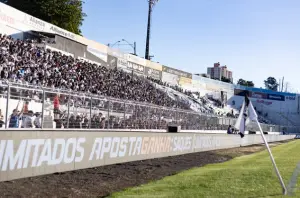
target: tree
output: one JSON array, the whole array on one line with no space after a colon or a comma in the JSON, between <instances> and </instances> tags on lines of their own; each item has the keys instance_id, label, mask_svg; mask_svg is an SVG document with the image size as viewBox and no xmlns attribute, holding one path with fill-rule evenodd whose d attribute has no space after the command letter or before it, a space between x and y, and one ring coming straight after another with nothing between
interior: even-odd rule
<instances>
[{"instance_id":1,"label":"tree","mask_svg":"<svg viewBox=\"0 0 300 198\"><path fill-rule=\"evenodd\" d=\"M243 79L239 79L237 83L238 84L244 86L250 87L254 87L254 83L251 81L247 81Z\"/></svg>"},{"instance_id":2,"label":"tree","mask_svg":"<svg viewBox=\"0 0 300 198\"><path fill-rule=\"evenodd\" d=\"M265 88L273 91L278 91L278 89L279 83L278 85L277 80L273 77L269 77L264 81L265 87Z\"/></svg>"},{"instance_id":3,"label":"tree","mask_svg":"<svg viewBox=\"0 0 300 198\"><path fill-rule=\"evenodd\" d=\"M82 7L84 2L83 0L0 0L0 2L4 3L30 15L50 23L67 30L76 34L81 34L80 28L84 19L86 15L83 11Z\"/></svg>"},{"instance_id":4,"label":"tree","mask_svg":"<svg viewBox=\"0 0 300 198\"><path fill-rule=\"evenodd\" d=\"M230 79L222 76L221 79L221 81L229 83L232 83Z\"/></svg>"},{"instance_id":5,"label":"tree","mask_svg":"<svg viewBox=\"0 0 300 198\"><path fill-rule=\"evenodd\" d=\"M237 83L238 84L243 86L247 86L247 81L243 79L239 79Z\"/></svg>"},{"instance_id":6,"label":"tree","mask_svg":"<svg viewBox=\"0 0 300 198\"><path fill-rule=\"evenodd\" d=\"M254 83L251 81L246 81L248 87L254 87Z\"/></svg>"}]
</instances>

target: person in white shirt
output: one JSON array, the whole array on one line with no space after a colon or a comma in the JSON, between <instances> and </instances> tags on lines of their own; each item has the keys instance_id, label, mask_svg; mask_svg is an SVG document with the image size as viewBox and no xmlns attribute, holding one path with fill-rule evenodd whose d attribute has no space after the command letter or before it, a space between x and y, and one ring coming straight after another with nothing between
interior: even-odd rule
<instances>
[{"instance_id":1,"label":"person in white shirt","mask_svg":"<svg viewBox=\"0 0 300 198\"><path fill-rule=\"evenodd\" d=\"M34 120L34 124L35 128L41 128L41 114L40 113L36 113L36 116Z\"/></svg>"},{"instance_id":2,"label":"person in white shirt","mask_svg":"<svg viewBox=\"0 0 300 198\"><path fill-rule=\"evenodd\" d=\"M33 128L33 113L32 111L28 111L28 113L23 115L21 128Z\"/></svg>"}]
</instances>

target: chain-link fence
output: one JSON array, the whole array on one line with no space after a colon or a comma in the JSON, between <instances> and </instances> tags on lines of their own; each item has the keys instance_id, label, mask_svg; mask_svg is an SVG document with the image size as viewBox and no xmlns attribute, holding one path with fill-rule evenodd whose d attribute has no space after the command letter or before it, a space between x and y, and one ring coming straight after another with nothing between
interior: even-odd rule
<instances>
[{"instance_id":1,"label":"chain-link fence","mask_svg":"<svg viewBox=\"0 0 300 198\"><path fill-rule=\"evenodd\" d=\"M123 129L146 130L165 130L169 124L174 124L181 126L181 130L226 130L229 125L234 126L236 119L225 117L217 117L217 116L179 109L156 106L151 104L128 101L112 98L79 93L68 92L59 90L43 89L27 86L0 84L0 129L13 128L34 128L53 129L57 128L74 129ZM300 132L299 127L271 125L261 124L263 130L277 132ZM247 130L259 131L258 126L254 123L250 123Z\"/></svg>"}]
</instances>

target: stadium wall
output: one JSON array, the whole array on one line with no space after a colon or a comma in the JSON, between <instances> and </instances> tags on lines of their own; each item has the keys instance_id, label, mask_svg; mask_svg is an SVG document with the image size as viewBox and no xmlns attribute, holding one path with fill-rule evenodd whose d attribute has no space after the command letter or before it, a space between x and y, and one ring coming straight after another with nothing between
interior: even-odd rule
<instances>
[{"instance_id":1,"label":"stadium wall","mask_svg":"<svg viewBox=\"0 0 300 198\"><path fill-rule=\"evenodd\" d=\"M5 181L48 174L75 170L133 161L164 157L212 150L244 146L262 143L262 138L257 135L247 135L242 139L238 136L231 135L209 134L177 133L158 133L136 132L118 132L80 131L65 130L61 131L7 131L0 134L0 181ZM295 138L295 135L291 136L287 135L265 135L269 142L281 141Z\"/></svg>"}]
</instances>

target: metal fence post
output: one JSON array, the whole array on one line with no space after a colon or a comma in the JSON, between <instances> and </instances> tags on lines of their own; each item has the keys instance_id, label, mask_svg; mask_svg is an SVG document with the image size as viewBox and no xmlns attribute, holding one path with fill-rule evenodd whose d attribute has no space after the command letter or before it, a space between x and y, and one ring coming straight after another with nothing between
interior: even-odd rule
<instances>
[{"instance_id":1,"label":"metal fence post","mask_svg":"<svg viewBox=\"0 0 300 198\"><path fill-rule=\"evenodd\" d=\"M107 112L108 118L108 129L110 129L110 107L111 103L110 105L110 100L108 100L108 107L107 111L109 112Z\"/></svg>"},{"instance_id":2,"label":"metal fence post","mask_svg":"<svg viewBox=\"0 0 300 198\"><path fill-rule=\"evenodd\" d=\"M67 111L67 129L69 129L69 123L70 109L70 95L71 97L70 93L68 96L68 100Z\"/></svg>"},{"instance_id":3,"label":"metal fence post","mask_svg":"<svg viewBox=\"0 0 300 198\"><path fill-rule=\"evenodd\" d=\"M151 106L149 106L148 109L148 120L150 120L150 110Z\"/></svg>"},{"instance_id":4,"label":"metal fence post","mask_svg":"<svg viewBox=\"0 0 300 198\"><path fill-rule=\"evenodd\" d=\"M9 128L8 127L9 122L8 115L9 104L10 96L10 85L8 85L7 95L6 108L5 123L5 129Z\"/></svg>"},{"instance_id":5,"label":"metal fence post","mask_svg":"<svg viewBox=\"0 0 300 198\"><path fill-rule=\"evenodd\" d=\"M178 115L178 109L176 107L175 112L175 124L179 124Z\"/></svg>"},{"instance_id":6,"label":"metal fence post","mask_svg":"<svg viewBox=\"0 0 300 198\"><path fill-rule=\"evenodd\" d=\"M93 102L93 98L91 95L90 100L90 105L89 112L90 116L89 123L89 128L90 130L91 126L92 121L91 123L92 115L92 108Z\"/></svg>"},{"instance_id":7,"label":"metal fence post","mask_svg":"<svg viewBox=\"0 0 300 198\"><path fill-rule=\"evenodd\" d=\"M41 120L41 127L43 130L44 126L43 128L44 124L44 115L45 101L45 90L43 89L42 105L42 113L41 117L42 115Z\"/></svg>"},{"instance_id":8,"label":"metal fence post","mask_svg":"<svg viewBox=\"0 0 300 198\"><path fill-rule=\"evenodd\" d=\"M126 102L124 100L124 115L123 113L124 119L125 124L126 122Z\"/></svg>"}]
</instances>

